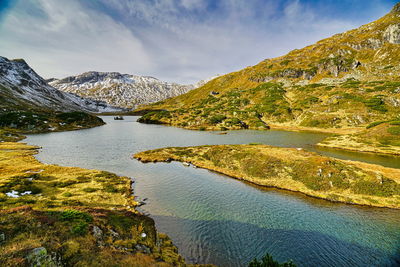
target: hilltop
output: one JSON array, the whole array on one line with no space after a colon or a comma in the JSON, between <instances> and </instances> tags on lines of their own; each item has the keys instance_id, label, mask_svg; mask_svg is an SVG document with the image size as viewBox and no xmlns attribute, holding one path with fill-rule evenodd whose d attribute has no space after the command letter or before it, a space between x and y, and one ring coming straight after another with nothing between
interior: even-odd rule
<instances>
[{"instance_id":1,"label":"hilltop","mask_svg":"<svg viewBox=\"0 0 400 267\"><path fill-rule=\"evenodd\" d=\"M265 60L254 66L216 78L202 86L183 95L154 104L140 107L137 111L147 111L146 115L141 118L140 122L167 124L192 129L208 130L243 129L267 129L271 127L306 130L320 130L339 133L356 133L374 122L398 119L400 106L400 4L397 4L390 13L375 21L344 33L338 34L301 49L294 50L283 56Z\"/></svg>"}]
</instances>

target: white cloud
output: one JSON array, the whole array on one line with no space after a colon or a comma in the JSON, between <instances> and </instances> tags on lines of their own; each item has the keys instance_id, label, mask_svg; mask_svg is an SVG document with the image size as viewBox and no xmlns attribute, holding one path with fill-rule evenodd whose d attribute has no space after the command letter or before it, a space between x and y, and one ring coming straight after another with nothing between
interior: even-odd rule
<instances>
[{"instance_id":1,"label":"white cloud","mask_svg":"<svg viewBox=\"0 0 400 267\"><path fill-rule=\"evenodd\" d=\"M152 68L151 59L140 40L133 36L132 32L123 25L116 22L106 15L89 10L84 10L76 1L66 1L37 0L35 1L20 1L12 13L7 16L0 29L1 40L0 45L0 54L12 58L23 57L42 75L46 77L56 76L60 77L70 74L78 73L90 70L109 71L117 71L133 73L145 73Z\"/></svg>"}]
</instances>

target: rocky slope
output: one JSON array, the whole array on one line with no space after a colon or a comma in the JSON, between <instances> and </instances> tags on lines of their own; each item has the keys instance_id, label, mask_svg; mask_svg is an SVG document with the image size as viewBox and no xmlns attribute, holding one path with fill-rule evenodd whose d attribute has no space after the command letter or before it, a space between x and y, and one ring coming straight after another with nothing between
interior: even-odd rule
<instances>
[{"instance_id":1,"label":"rocky slope","mask_svg":"<svg viewBox=\"0 0 400 267\"><path fill-rule=\"evenodd\" d=\"M139 105L152 103L183 94L206 83L202 81L195 85L183 85L161 81L153 77L122 74L115 72L87 72L82 74L61 79L50 79L48 83L62 91L76 94L83 97L87 97L102 101L114 106L129 108L134 108Z\"/></svg>"},{"instance_id":2,"label":"rocky slope","mask_svg":"<svg viewBox=\"0 0 400 267\"><path fill-rule=\"evenodd\" d=\"M85 99L74 94L62 92L47 84L47 82L41 77L22 59L10 60L0 56L0 108L2 112L12 110L37 110L41 111L45 110L62 112L81 111L96 113L121 111L121 109L112 107L103 102L90 99Z\"/></svg>"},{"instance_id":3,"label":"rocky slope","mask_svg":"<svg viewBox=\"0 0 400 267\"><path fill-rule=\"evenodd\" d=\"M327 38L305 48L294 50L284 56L265 60L254 66L216 78L199 88L180 96L140 108L139 110L154 110L141 119L142 122L163 123L193 129L238 129L242 128L263 129L271 127L319 130L338 132L343 129L358 131L373 122L398 119L400 106L400 4L397 4L390 13L378 20L350 31Z\"/></svg>"}]
</instances>

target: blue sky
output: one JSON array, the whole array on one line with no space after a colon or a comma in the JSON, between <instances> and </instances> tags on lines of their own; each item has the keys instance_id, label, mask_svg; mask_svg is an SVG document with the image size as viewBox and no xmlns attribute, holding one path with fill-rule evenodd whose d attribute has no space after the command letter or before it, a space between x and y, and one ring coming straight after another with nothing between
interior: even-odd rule
<instances>
[{"instance_id":1,"label":"blue sky","mask_svg":"<svg viewBox=\"0 0 400 267\"><path fill-rule=\"evenodd\" d=\"M385 0L347 0L341 1L325 0L153 0L0 0L0 55L10 58L24 58L38 73L46 78L55 77L59 78L91 70L104 71L116 71L124 73L155 76L160 79L182 83L189 83L218 74L223 74L256 64L266 58L280 56L293 49L303 47L321 39L359 26L377 19L387 13L397 1Z\"/></svg>"}]
</instances>

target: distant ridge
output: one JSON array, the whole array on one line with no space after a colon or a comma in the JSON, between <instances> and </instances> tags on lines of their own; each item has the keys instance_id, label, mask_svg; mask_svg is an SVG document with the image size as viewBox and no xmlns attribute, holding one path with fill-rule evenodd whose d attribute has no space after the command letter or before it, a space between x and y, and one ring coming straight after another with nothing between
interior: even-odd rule
<instances>
[{"instance_id":1,"label":"distant ridge","mask_svg":"<svg viewBox=\"0 0 400 267\"><path fill-rule=\"evenodd\" d=\"M161 81L153 77L123 74L116 72L101 72L89 71L76 76L72 76L61 79L50 79L48 83L62 91L76 94L83 97L87 97L106 102L111 105L126 108L134 108L139 105L152 103L183 94L198 87L197 85L183 85Z\"/></svg>"},{"instance_id":2,"label":"distant ridge","mask_svg":"<svg viewBox=\"0 0 400 267\"><path fill-rule=\"evenodd\" d=\"M103 102L90 99L85 99L70 93L62 92L51 86L40 76L22 59L18 59L10 60L4 57L0 57L0 107L2 111L15 110L32 110L41 111L45 110L52 111L82 111L96 113L121 111L121 109L112 107Z\"/></svg>"}]
</instances>

